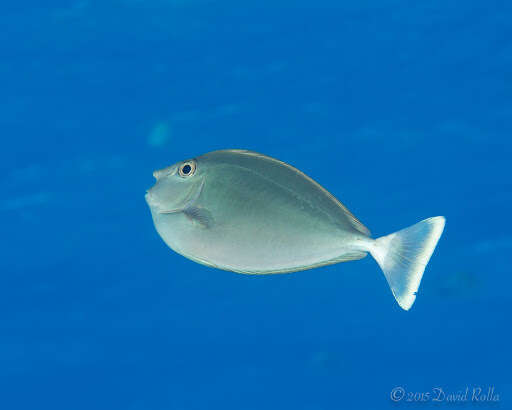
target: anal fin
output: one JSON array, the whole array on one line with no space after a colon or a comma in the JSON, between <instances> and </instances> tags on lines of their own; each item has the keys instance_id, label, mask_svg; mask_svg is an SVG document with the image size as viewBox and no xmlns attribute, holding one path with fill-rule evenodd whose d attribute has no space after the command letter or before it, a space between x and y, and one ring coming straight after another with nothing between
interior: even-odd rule
<instances>
[{"instance_id":1,"label":"anal fin","mask_svg":"<svg viewBox=\"0 0 512 410\"><path fill-rule=\"evenodd\" d=\"M353 251L349 253L346 253L338 257L329 260L329 263L336 263L348 261L357 260L364 258L367 254L366 252L358 251Z\"/></svg>"}]
</instances>

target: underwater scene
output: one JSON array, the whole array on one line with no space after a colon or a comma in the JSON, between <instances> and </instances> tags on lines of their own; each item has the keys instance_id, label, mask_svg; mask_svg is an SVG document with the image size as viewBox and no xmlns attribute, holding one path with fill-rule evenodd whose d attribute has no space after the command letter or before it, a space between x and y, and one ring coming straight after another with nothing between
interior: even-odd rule
<instances>
[{"instance_id":1,"label":"underwater scene","mask_svg":"<svg viewBox=\"0 0 512 410\"><path fill-rule=\"evenodd\" d=\"M512 252L512 3L507 1L301 0L53 0L0 3L0 132L1 138L0 213L2 236L0 267L0 409L244 410L284 410L512 408L511 256ZM428 218L443 216L424 225L413 225Z\"/></svg>"}]
</instances>

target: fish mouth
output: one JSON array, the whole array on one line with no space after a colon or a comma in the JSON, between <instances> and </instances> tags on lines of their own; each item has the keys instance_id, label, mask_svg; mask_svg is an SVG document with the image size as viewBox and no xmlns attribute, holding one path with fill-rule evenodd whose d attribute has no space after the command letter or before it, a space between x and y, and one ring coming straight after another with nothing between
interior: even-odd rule
<instances>
[{"instance_id":1,"label":"fish mouth","mask_svg":"<svg viewBox=\"0 0 512 410\"><path fill-rule=\"evenodd\" d=\"M201 194L203 190L205 183L205 179L204 176L201 180L199 188L197 188L197 185L193 185L188 192L183 206L175 208L167 209L160 208L160 206L155 203L151 203L152 200L151 193L148 191L145 196L146 200L150 206L154 206L157 207L157 212L160 214L170 214L177 213L181 212L190 207L197 201Z\"/></svg>"},{"instance_id":2,"label":"fish mouth","mask_svg":"<svg viewBox=\"0 0 512 410\"><path fill-rule=\"evenodd\" d=\"M147 205L152 205L152 198L150 193L147 189L144 197L146 201L149 204Z\"/></svg>"},{"instance_id":3,"label":"fish mouth","mask_svg":"<svg viewBox=\"0 0 512 410\"><path fill-rule=\"evenodd\" d=\"M147 204L150 208L151 209L157 212L159 212L160 206L159 202L156 199L151 193L150 190L147 190L145 195L144 197Z\"/></svg>"}]
</instances>

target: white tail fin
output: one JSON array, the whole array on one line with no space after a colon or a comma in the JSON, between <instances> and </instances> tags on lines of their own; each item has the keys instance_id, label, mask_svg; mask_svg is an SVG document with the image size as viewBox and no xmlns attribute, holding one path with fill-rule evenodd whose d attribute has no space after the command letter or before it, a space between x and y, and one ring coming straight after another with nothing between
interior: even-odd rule
<instances>
[{"instance_id":1,"label":"white tail fin","mask_svg":"<svg viewBox=\"0 0 512 410\"><path fill-rule=\"evenodd\" d=\"M409 310L414 302L425 268L432 254L443 231L445 224L445 217L440 216L429 218L409 227L389 235L376 239L370 252L382 269L394 296L400 306L405 310Z\"/></svg>"}]
</instances>

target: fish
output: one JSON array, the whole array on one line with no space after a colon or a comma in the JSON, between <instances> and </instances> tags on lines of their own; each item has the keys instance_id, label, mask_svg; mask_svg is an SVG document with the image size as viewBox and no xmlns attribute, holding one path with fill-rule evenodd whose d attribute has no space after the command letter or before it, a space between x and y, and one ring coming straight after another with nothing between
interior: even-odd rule
<instances>
[{"instance_id":1,"label":"fish","mask_svg":"<svg viewBox=\"0 0 512 410\"><path fill-rule=\"evenodd\" d=\"M229 149L215 151L176 163L153 173L156 182L144 195L150 210L155 229L163 240L172 250L193 261L214 268L246 274L271 274L295 272L343 262L363 259L369 252L379 265L399 306L408 311L413 304L425 269L444 229L446 219L442 216L431 217L399 231L374 239L367 228L334 196L311 178L291 165L266 155L247 150Z\"/></svg>"}]
</instances>

